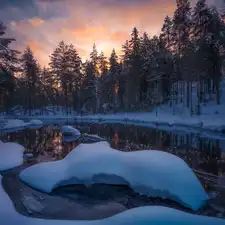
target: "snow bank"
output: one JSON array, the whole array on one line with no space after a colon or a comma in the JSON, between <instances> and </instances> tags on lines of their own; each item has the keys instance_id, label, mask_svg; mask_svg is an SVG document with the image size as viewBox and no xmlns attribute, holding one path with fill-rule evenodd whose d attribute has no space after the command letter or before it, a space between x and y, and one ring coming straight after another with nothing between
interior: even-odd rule
<instances>
[{"instance_id":1,"label":"snow bank","mask_svg":"<svg viewBox=\"0 0 225 225\"><path fill-rule=\"evenodd\" d=\"M5 130L19 130L27 128L32 128L36 129L41 127L43 126L43 122L40 120L32 120L29 122L24 122L23 120L15 119L8 119L4 125L3 125L2 129Z\"/></svg>"},{"instance_id":2,"label":"snow bank","mask_svg":"<svg viewBox=\"0 0 225 225\"><path fill-rule=\"evenodd\" d=\"M83 134L83 137L86 137L90 139L91 140L105 141L106 141L106 139L99 136L100 135L94 134Z\"/></svg>"},{"instance_id":3,"label":"snow bank","mask_svg":"<svg viewBox=\"0 0 225 225\"><path fill-rule=\"evenodd\" d=\"M29 123L29 128L39 128L43 126L43 122L40 120L31 120Z\"/></svg>"},{"instance_id":4,"label":"snow bank","mask_svg":"<svg viewBox=\"0 0 225 225\"><path fill-rule=\"evenodd\" d=\"M23 165L23 158L24 148L23 146L16 143L12 143L8 142L9 143L0 143L0 171L8 170L21 165L22 163Z\"/></svg>"},{"instance_id":5,"label":"snow bank","mask_svg":"<svg viewBox=\"0 0 225 225\"><path fill-rule=\"evenodd\" d=\"M8 119L6 123L4 124L3 129L7 129L5 130L12 129L22 129L27 127L28 125L29 127L29 123L24 122L23 120L15 119Z\"/></svg>"},{"instance_id":6,"label":"snow bank","mask_svg":"<svg viewBox=\"0 0 225 225\"><path fill-rule=\"evenodd\" d=\"M78 139L81 135L80 131L75 128L71 126L63 126L61 130L62 130L62 134L66 136L76 136Z\"/></svg>"},{"instance_id":7,"label":"snow bank","mask_svg":"<svg viewBox=\"0 0 225 225\"><path fill-rule=\"evenodd\" d=\"M207 217L190 214L180 211L166 207L156 206L141 207L129 210L111 217L102 220L86 221L70 221L52 220L36 219L28 217L23 216L17 213L9 197L5 192L1 184L2 177L0 174L0 197L1 201L4 205L4 207L0 207L0 224L15 225L15 224L32 225L88 225L113 225L117 224L136 225L165 225L169 224L178 225L195 225L199 224L210 225L224 225L225 220L211 217Z\"/></svg>"},{"instance_id":8,"label":"snow bank","mask_svg":"<svg viewBox=\"0 0 225 225\"><path fill-rule=\"evenodd\" d=\"M29 167L20 173L20 179L31 186L45 192L51 192L55 187L72 184L84 184L88 185L94 183L123 184L131 186L136 192L156 197L168 198L178 202L194 210L198 209L208 200L208 196L193 172L183 160L174 155L165 152L157 151L122 152L112 149L108 142L100 142L92 144L81 144L71 152L62 160L54 162L43 163Z\"/></svg>"}]
</instances>

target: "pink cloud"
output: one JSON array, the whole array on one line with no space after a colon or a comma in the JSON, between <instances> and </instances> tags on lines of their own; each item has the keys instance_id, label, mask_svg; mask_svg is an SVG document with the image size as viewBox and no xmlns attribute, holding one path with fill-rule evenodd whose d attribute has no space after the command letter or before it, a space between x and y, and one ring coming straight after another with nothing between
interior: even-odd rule
<instances>
[{"instance_id":1,"label":"pink cloud","mask_svg":"<svg viewBox=\"0 0 225 225\"><path fill-rule=\"evenodd\" d=\"M121 46L130 35L131 29L136 25L141 32L147 31L151 36L160 32L161 27L164 19L167 14L171 15L175 7L175 1L171 2L165 0L152 3L152 1L147 1L141 4L119 5L107 3L104 1L100 2L88 0L87 1L75 0L56 1L44 0L36 0L39 12L47 12L52 9L57 12L63 11L65 15L45 19L36 17L27 20L15 21L11 22L11 28L15 34L18 40L17 47L21 49L25 48L25 46L30 45L33 50L36 57L42 64L47 65L49 60L49 56L57 46L60 41L63 40L68 44L73 43L83 59L88 58L94 42L96 43L99 51L102 50L109 56L113 47L120 53Z\"/></svg>"}]
</instances>

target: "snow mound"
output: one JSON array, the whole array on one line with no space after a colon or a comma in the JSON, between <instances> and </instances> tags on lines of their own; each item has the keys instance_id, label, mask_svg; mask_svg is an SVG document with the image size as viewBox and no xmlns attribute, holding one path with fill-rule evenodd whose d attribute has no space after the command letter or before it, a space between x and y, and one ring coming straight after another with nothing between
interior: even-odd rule
<instances>
[{"instance_id":1,"label":"snow mound","mask_svg":"<svg viewBox=\"0 0 225 225\"><path fill-rule=\"evenodd\" d=\"M63 142L73 142L78 140L79 136L63 136Z\"/></svg>"},{"instance_id":2,"label":"snow mound","mask_svg":"<svg viewBox=\"0 0 225 225\"><path fill-rule=\"evenodd\" d=\"M0 146L0 171L4 171L21 165L22 163L23 165L23 158L24 148L23 146L16 143L13 143L9 142L7 143L1 143Z\"/></svg>"},{"instance_id":3,"label":"snow mound","mask_svg":"<svg viewBox=\"0 0 225 225\"><path fill-rule=\"evenodd\" d=\"M211 217L202 216L191 214L174 209L160 206L150 206L142 207L131 209L111 217L105 219L89 221L85 220L81 221L77 220L73 221L65 220L52 220L38 219L24 216L16 212L15 208L9 197L5 192L1 184L2 178L0 174L0 200L4 203L4 207L0 207L0 224L15 225L15 224L32 225L89 225L112 225L116 224L137 225L139 224L144 225L170 225L202 225L200 224L209 225L224 225L225 220Z\"/></svg>"},{"instance_id":4,"label":"snow mound","mask_svg":"<svg viewBox=\"0 0 225 225\"><path fill-rule=\"evenodd\" d=\"M100 135L94 134L83 134L84 139L85 137L91 140L96 141L106 141L106 139L99 136Z\"/></svg>"},{"instance_id":5,"label":"snow mound","mask_svg":"<svg viewBox=\"0 0 225 225\"><path fill-rule=\"evenodd\" d=\"M22 129L27 127L27 125L28 127L30 123L27 123L22 120L16 119L8 119L10 120L6 120L8 121L4 124L3 129L18 129L22 128Z\"/></svg>"},{"instance_id":6,"label":"snow mound","mask_svg":"<svg viewBox=\"0 0 225 225\"><path fill-rule=\"evenodd\" d=\"M40 120L32 120L29 122L24 122L23 120L15 119L8 119L6 123L3 126L3 130L19 130L27 128L32 128L36 129L41 127L43 126L43 122Z\"/></svg>"},{"instance_id":7,"label":"snow mound","mask_svg":"<svg viewBox=\"0 0 225 225\"><path fill-rule=\"evenodd\" d=\"M50 192L57 187L72 184L84 184L89 185L93 183L99 183L123 185L128 185L134 189L138 193L156 197L167 198L178 202L187 207L197 210L204 204L208 197L204 189L193 172L183 160L174 155L164 152L147 150L135 152L122 152L112 149L108 142L98 142L93 144L81 144L67 155L64 159L54 162L43 163L32 166L21 172L20 179L31 186L45 192Z\"/></svg>"},{"instance_id":8,"label":"snow mound","mask_svg":"<svg viewBox=\"0 0 225 225\"><path fill-rule=\"evenodd\" d=\"M43 126L43 122L40 120L31 120L29 123L29 128L39 128Z\"/></svg>"},{"instance_id":9,"label":"snow mound","mask_svg":"<svg viewBox=\"0 0 225 225\"><path fill-rule=\"evenodd\" d=\"M79 138L81 135L80 131L75 128L71 126L63 126L62 129L62 134L66 136L73 136Z\"/></svg>"}]
</instances>

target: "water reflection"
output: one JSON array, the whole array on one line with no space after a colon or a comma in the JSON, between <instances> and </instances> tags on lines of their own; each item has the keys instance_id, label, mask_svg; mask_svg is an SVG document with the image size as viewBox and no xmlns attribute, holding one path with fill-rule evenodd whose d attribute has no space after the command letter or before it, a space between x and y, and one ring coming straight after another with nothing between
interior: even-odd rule
<instances>
[{"instance_id":1,"label":"water reflection","mask_svg":"<svg viewBox=\"0 0 225 225\"><path fill-rule=\"evenodd\" d=\"M124 151L130 151L148 149L158 149L172 153L182 158L194 169L217 175L225 175L225 141L219 140L201 138L200 136L191 134L180 134L143 127L133 126L135 125L105 124L84 124L82 125L73 125L84 133L97 134L111 143L112 147ZM67 142L63 141L62 135L58 126L49 125L36 130L25 130L7 134L8 133L0 133L0 139L4 141L10 141L17 142L25 146L27 153L33 153L39 162L42 161L56 160L64 158L69 152L80 143L77 141Z\"/></svg>"}]
</instances>

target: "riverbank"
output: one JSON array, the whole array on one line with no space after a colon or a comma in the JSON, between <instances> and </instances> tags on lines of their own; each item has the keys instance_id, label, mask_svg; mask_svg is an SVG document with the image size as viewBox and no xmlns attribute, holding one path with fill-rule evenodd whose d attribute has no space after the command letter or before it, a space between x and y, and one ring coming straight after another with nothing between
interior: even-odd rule
<instances>
[{"instance_id":1,"label":"riverbank","mask_svg":"<svg viewBox=\"0 0 225 225\"><path fill-rule=\"evenodd\" d=\"M55 123L57 120L57 123L79 123L83 122L94 123L111 123L132 124L140 126L144 126L168 131L179 132L194 133L206 137L218 139L225 139L225 116L222 114L206 114L198 116L182 115L177 114L163 113L163 109L157 114L154 112L147 112L125 113L106 114L84 115L86 116L68 115L60 114L52 116L43 115L29 116L20 115L15 117L24 120L37 119L42 120L45 124L51 123Z\"/></svg>"}]
</instances>

